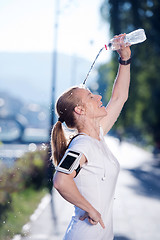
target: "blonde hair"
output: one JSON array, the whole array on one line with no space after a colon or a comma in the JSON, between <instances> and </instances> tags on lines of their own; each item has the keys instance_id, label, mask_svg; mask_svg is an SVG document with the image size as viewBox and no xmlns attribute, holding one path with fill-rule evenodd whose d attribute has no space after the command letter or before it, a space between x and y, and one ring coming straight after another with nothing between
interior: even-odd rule
<instances>
[{"instance_id":1,"label":"blonde hair","mask_svg":"<svg viewBox=\"0 0 160 240\"><path fill-rule=\"evenodd\" d=\"M77 93L76 93L79 88L80 87L74 87L72 88L71 88L60 96L56 103L56 110L58 115L60 119L60 121L58 120L53 127L51 134L51 143L52 155L51 157L53 161L54 159L54 165L58 165L64 154L68 146L67 142L62 125L63 120L65 122L68 128L77 128L77 124L74 112L74 108L79 105L82 104L81 99L79 98Z\"/></svg>"}]
</instances>

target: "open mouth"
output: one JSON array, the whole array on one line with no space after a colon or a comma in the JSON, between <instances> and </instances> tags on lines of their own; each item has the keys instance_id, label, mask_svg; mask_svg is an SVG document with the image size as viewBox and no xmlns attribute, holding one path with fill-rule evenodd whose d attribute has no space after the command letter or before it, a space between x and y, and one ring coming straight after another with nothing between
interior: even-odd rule
<instances>
[{"instance_id":1,"label":"open mouth","mask_svg":"<svg viewBox=\"0 0 160 240\"><path fill-rule=\"evenodd\" d=\"M99 106L99 108L103 107L102 101Z\"/></svg>"}]
</instances>

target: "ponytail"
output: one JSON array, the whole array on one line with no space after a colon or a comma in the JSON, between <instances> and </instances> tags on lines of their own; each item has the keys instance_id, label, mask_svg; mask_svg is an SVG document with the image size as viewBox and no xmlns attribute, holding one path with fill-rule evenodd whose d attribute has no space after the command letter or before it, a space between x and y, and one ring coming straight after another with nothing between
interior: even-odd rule
<instances>
[{"instance_id":1,"label":"ponytail","mask_svg":"<svg viewBox=\"0 0 160 240\"><path fill-rule=\"evenodd\" d=\"M65 122L67 127L72 129L76 128L77 130L77 124L76 119L74 115L74 108L79 105L83 103L81 103L81 98L79 98L78 94L77 89L80 89L77 87L73 87L67 91L62 94L59 98L56 103L56 111L59 118L57 122L53 127L51 134L51 144L52 154L51 158L53 161L55 166L57 166L61 160L64 155L66 150L67 150L68 144L67 140L65 137L64 130L63 132L62 122Z\"/></svg>"},{"instance_id":2,"label":"ponytail","mask_svg":"<svg viewBox=\"0 0 160 240\"><path fill-rule=\"evenodd\" d=\"M65 137L64 132L62 127L62 123L59 121L57 121L57 122L54 126L51 133L51 144L52 154L51 158L54 162L54 165L57 166L62 158L67 148L67 141Z\"/></svg>"}]
</instances>

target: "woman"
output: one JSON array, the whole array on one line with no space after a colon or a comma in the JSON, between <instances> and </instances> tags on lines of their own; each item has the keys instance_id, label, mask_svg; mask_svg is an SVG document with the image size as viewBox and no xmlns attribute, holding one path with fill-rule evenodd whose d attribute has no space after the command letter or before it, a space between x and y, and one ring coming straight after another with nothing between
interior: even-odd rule
<instances>
[{"instance_id":1,"label":"woman","mask_svg":"<svg viewBox=\"0 0 160 240\"><path fill-rule=\"evenodd\" d=\"M92 94L89 90L78 87L74 87L63 94L57 101L56 107L59 118L52 131L51 141L52 147L52 155L55 165L58 165L67 149L79 152L82 154L79 162L80 165L78 171L75 168L72 173L67 174L59 170L55 172L54 181L54 186L62 196L64 198L69 202L75 205L75 214L72 218L65 235L64 240L113 240L112 212L113 202L116 183L119 171L119 164L108 148L103 137L111 128L117 119L128 96L130 77L130 60L131 54L130 47L125 47L121 44L121 49L117 51L120 55L119 62L119 68L116 79L114 83L111 99L106 107L103 106L101 100L102 96ZM68 146L64 134L62 127L62 122L66 123L67 127L77 129L78 135L74 137ZM114 37L119 41L118 35ZM126 35L125 34L121 34L122 38Z\"/></svg>"}]
</instances>

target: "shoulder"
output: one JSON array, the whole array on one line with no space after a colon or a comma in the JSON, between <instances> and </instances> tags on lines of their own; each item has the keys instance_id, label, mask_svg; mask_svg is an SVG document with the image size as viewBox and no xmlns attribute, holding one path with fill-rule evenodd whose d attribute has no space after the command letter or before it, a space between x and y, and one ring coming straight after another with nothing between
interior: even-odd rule
<instances>
[{"instance_id":1,"label":"shoulder","mask_svg":"<svg viewBox=\"0 0 160 240\"><path fill-rule=\"evenodd\" d=\"M76 137L71 141L71 142L68 147L68 149L75 150L76 152L76 150L80 152L88 159L90 155L90 153L92 150L92 144L90 138L84 135L80 135Z\"/></svg>"},{"instance_id":2,"label":"shoulder","mask_svg":"<svg viewBox=\"0 0 160 240\"><path fill-rule=\"evenodd\" d=\"M90 145L91 143L91 141L88 136L84 135L79 135L75 137L74 138L71 142L70 141L69 148L74 146L77 145L87 145L85 144Z\"/></svg>"}]
</instances>

